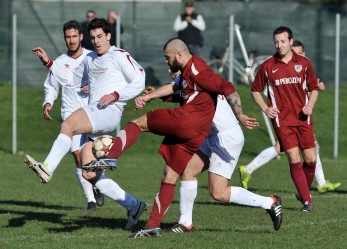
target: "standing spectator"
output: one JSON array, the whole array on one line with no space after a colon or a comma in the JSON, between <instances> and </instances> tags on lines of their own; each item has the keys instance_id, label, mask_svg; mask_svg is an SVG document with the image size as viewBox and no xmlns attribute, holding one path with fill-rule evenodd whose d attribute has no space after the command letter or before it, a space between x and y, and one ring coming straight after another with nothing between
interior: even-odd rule
<instances>
[{"instance_id":1,"label":"standing spectator","mask_svg":"<svg viewBox=\"0 0 347 249\"><path fill-rule=\"evenodd\" d=\"M93 19L96 17L96 12L93 10L88 10L86 13L86 20L81 23L83 30L83 38L81 43L82 47L83 47L89 50L94 50L93 44L92 44L89 32L88 31L88 23Z\"/></svg>"},{"instance_id":2,"label":"standing spectator","mask_svg":"<svg viewBox=\"0 0 347 249\"><path fill-rule=\"evenodd\" d=\"M271 119L281 147L286 152L289 163L291 176L296 186L300 199L304 206L301 210L308 212L313 211L313 201L309 191L312 184L315 172L317 158L314 132L312 122L312 111L318 97L319 89L316 77L314 73L312 63L305 57L298 55L290 49L293 42L293 35L291 29L287 27L278 27L273 34L273 40L277 52L263 63L260 67L251 88L251 94L255 102L266 115ZM262 94L265 88L267 85L267 93L268 99L267 104L264 100ZM305 162L302 162L300 151Z\"/></svg>"},{"instance_id":3,"label":"standing spectator","mask_svg":"<svg viewBox=\"0 0 347 249\"><path fill-rule=\"evenodd\" d=\"M117 21L118 15L116 11L117 10L109 10L107 17L107 20L111 26L111 36L110 45L118 47L117 44ZM121 35L124 31L123 25L121 23L120 25L120 33ZM120 41L120 48L123 48L123 44L121 40Z\"/></svg>"},{"instance_id":4,"label":"standing spectator","mask_svg":"<svg viewBox=\"0 0 347 249\"><path fill-rule=\"evenodd\" d=\"M185 5L185 11L181 14L176 17L174 24L174 30L178 33L178 37L185 41L189 45L190 49L195 55L200 56L201 54L201 48L203 45L203 37L201 32L205 30L205 22L202 16L195 12L195 8L193 2L187 2Z\"/></svg>"}]
</instances>

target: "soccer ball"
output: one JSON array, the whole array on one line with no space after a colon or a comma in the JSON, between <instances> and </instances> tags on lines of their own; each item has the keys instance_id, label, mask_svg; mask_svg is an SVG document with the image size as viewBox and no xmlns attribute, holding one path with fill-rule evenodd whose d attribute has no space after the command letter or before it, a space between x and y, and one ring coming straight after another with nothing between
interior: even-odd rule
<instances>
[{"instance_id":1,"label":"soccer ball","mask_svg":"<svg viewBox=\"0 0 347 249\"><path fill-rule=\"evenodd\" d=\"M104 135L96 138L93 143L92 148L93 155L94 155L96 159L105 158L106 156L109 152L113 145L113 137L109 135Z\"/></svg>"}]
</instances>

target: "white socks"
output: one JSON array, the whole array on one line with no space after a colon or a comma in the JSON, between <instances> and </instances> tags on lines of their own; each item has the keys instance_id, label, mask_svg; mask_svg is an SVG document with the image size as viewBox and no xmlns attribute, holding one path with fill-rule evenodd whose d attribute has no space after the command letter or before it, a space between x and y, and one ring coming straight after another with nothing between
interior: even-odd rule
<instances>
[{"instance_id":1,"label":"white socks","mask_svg":"<svg viewBox=\"0 0 347 249\"><path fill-rule=\"evenodd\" d=\"M90 182L83 178L82 173L82 169L76 168L76 176L81 186L84 193L87 198L88 202L96 202L93 191L93 186Z\"/></svg>"},{"instance_id":2,"label":"white socks","mask_svg":"<svg viewBox=\"0 0 347 249\"><path fill-rule=\"evenodd\" d=\"M274 201L271 197L266 197L255 194L245 189L240 187L236 187L232 186L231 189L230 203L234 203L242 205L244 205L256 207L261 207L265 209L270 209Z\"/></svg>"},{"instance_id":3,"label":"white socks","mask_svg":"<svg viewBox=\"0 0 347 249\"><path fill-rule=\"evenodd\" d=\"M256 170L267 163L278 155L277 151L275 150L274 146L268 147L270 148L265 149L261 152L247 165L246 169L249 174L251 174Z\"/></svg>"},{"instance_id":4,"label":"white socks","mask_svg":"<svg viewBox=\"0 0 347 249\"><path fill-rule=\"evenodd\" d=\"M315 178L317 182L317 185L320 186L324 185L326 181L325 179L324 172L322 167L322 163L318 152L317 155L317 159L315 173Z\"/></svg>"},{"instance_id":5,"label":"white socks","mask_svg":"<svg viewBox=\"0 0 347 249\"><path fill-rule=\"evenodd\" d=\"M64 134L60 133L54 143L47 157L44 162L48 164L48 167L51 177L58 166L60 162L63 158L69 151L71 147L72 141L70 137Z\"/></svg>"},{"instance_id":6,"label":"white socks","mask_svg":"<svg viewBox=\"0 0 347 249\"><path fill-rule=\"evenodd\" d=\"M190 226L192 223L192 219L193 207L195 199L197 195L198 180L190 180L188 181L181 181L180 194L180 218L178 223L183 225L186 226Z\"/></svg>"},{"instance_id":7,"label":"white socks","mask_svg":"<svg viewBox=\"0 0 347 249\"><path fill-rule=\"evenodd\" d=\"M124 191L118 184L111 179L107 177L103 174L96 183L95 185L99 190L100 192L118 203L129 210L135 206L137 205L137 199L132 196Z\"/></svg>"}]
</instances>

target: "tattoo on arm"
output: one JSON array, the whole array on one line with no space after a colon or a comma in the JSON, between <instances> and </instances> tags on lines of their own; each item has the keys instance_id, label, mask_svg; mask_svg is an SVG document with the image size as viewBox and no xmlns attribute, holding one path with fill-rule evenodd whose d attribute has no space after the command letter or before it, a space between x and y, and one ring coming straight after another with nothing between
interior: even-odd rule
<instances>
[{"instance_id":1,"label":"tattoo on arm","mask_svg":"<svg viewBox=\"0 0 347 249\"><path fill-rule=\"evenodd\" d=\"M233 93L226 97L227 100L235 115L238 120L240 116L240 115L244 114L243 113L241 102L241 100L239 94L236 92Z\"/></svg>"}]
</instances>

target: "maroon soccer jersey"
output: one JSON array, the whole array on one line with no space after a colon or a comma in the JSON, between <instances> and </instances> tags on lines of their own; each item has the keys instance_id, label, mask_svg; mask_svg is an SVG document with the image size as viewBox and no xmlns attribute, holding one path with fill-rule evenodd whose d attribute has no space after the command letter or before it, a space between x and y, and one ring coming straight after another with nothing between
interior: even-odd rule
<instances>
[{"instance_id":1,"label":"maroon soccer jersey","mask_svg":"<svg viewBox=\"0 0 347 249\"><path fill-rule=\"evenodd\" d=\"M190 126L200 131L205 136L207 136L210 129L215 112L217 97L218 94L228 96L235 91L233 84L217 75L202 59L193 55L192 59L187 64L182 72L179 87L180 87L182 100L181 104L181 108L189 114Z\"/></svg>"},{"instance_id":2,"label":"maroon soccer jersey","mask_svg":"<svg viewBox=\"0 0 347 249\"><path fill-rule=\"evenodd\" d=\"M315 90L319 91L317 79L314 73L312 63L305 57L299 55L292 51L293 55L291 60L287 64L280 59L277 53L272 57L265 61L260 67L251 88L252 92L263 92L267 86L268 106L277 108L280 112L278 116L272 120L274 127L289 126L295 126L308 125L312 124L312 117L305 116L302 112L302 108L308 104L308 92Z\"/></svg>"}]
</instances>

